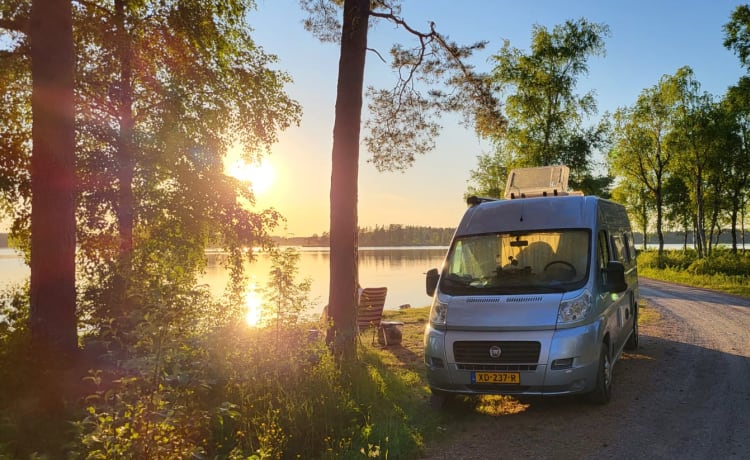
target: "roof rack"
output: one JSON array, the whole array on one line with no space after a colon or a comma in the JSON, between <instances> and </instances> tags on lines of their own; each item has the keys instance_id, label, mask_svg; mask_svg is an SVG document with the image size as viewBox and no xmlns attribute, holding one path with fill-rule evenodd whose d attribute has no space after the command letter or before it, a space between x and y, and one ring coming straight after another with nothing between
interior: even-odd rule
<instances>
[{"instance_id":1,"label":"roof rack","mask_svg":"<svg viewBox=\"0 0 750 460\"><path fill-rule=\"evenodd\" d=\"M580 195L583 193L576 191L568 191L567 188L569 172L569 168L564 165L549 166L513 169L510 173L507 180L505 195L505 199L510 199L555 196Z\"/></svg>"}]
</instances>

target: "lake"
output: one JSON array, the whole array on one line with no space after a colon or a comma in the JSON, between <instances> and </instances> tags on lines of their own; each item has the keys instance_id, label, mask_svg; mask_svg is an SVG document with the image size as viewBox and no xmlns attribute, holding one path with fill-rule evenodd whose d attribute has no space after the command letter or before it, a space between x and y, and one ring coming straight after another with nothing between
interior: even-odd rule
<instances>
[{"instance_id":1,"label":"lake","mask_svg":"<svg viewBox=\"0 0 750 460\"><path fill-rule=\"evenodd\" d=\"M430 305L431 300L425 292L425 272L431 268L438 268L442 264L447 248L441 247L387 247L385 248L359 248L359 279L362 287L388 287L385 309L397 309L402 305L408 304L414 307ZM298 264L298 282L307 277L311 279L311 289L310 296L316 306L314 314L320 312L328 301L330 275L329 270L330 253L328 248L299 247L298 251L300 256ZM222 255L208 254L206 273L201 277L210 287L215 296L221 295L227 280L227 275L221 264ZM271 268L271 263L269 254L260 253L254 263L245 265L250 278L251 287L264 288L269 278L268 274Z\"/></svg>"},{"instance_id":2,"label":"lake","mask_svg":"<svg viewBox=\"0 0 750 460\"><path fill-rule=\"evenodd\" d=\"M414 307L427 306L432 300L425 294L425 272L431 268L437 268L442 264L446 251L445 247L390 247L386 248L359 248L359 276L362 287L387 286L386 309L398 309L400 305L408 304ZM312 315L321 312L328 300L330 252L328 248L297 247L300 256L298 266L298 281L309 277L311 281L310 297L315 305ZM17 253L11 249L0 249L0 290L11 284L23 282L28 276L29 269ZM213 295L219 297L223 295L227 280L227 273L222 264L223 255L210 253L207 256L207 268L199 280L208 285ZM250 278L249 290L265 288L271 265L270 256L266 253L260 253L255 261L246 265L247 272Z\"/></svg>"}]
</instances>

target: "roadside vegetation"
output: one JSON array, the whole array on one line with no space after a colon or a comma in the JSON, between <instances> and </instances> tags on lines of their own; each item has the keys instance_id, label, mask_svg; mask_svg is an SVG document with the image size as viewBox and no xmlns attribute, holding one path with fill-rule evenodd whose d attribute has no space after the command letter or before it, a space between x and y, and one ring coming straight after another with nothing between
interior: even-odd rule
<instances>
[{"instance_id":1,"label":"roadside vegetation","mask_svg":"<svg viewBox=\"0 0 750 460\"><path fill-rule=\"evenodd\" d=\"M657 250L639 252L638 257L639 276L670 282L711 289L750 298L750 253L743 251L733 252L729 249L715 248L711 257L699 257L697 251L690 249L675 251L664 251L660 258Z\"/></svg>"}]
</instances>

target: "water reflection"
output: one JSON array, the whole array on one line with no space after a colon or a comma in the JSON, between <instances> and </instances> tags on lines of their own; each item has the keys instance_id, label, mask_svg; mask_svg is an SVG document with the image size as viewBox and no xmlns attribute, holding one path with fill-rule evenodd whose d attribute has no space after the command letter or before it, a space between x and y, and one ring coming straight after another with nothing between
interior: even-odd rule
<instances>
[{"instance_id":1,"label":"water reflection","mask_svg":"<svg viewBox=\"0 0 750 460\"><path fill-rule=\"evenodd\" d=\"M431 247L400 247L398 248L359 248L360 283L364 287L388 286L386 309L396 309L406 304L416 307L428 305L431 299L426 295L424 274L428 269L439 267L442 263L447 248ZM298 282L305 278L311 278L311 296L314 306L313 310L307 313L312 315L319 314L327 302L330 276L329 269L330 253L328 248L299 248ZM214 296L222 296L229 277L224 267L224 256L217 254L208 254L206 273L202 277L203 282L209 285ZM246 270L257 292L266 287L271 267L270 255L261 252L252 264L246 263Z\"/></svg>"},{"instance_id":2,"label":"water reflection","mask_svg":"<svg viewBox=\"0 0 750 460\"><path fill-rule=\"evenodd\" d=\"M261 320L263 299L261 294L257 291L257 287L256 283L250 283L245 293L245 307L246 309L245 320L248 326L257 326Z\"/></svg>"}]
</instances>

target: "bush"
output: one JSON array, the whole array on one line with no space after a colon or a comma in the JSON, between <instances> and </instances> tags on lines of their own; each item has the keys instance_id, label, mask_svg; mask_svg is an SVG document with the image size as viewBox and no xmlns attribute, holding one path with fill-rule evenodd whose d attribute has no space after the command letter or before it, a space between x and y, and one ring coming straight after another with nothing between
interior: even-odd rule
<instances>
[{"instance_id":1,"label":"bush","mask_svg":"<svg viewBox=\"0 0 750 460\"><path fill-rule=\"evenodd\" d=\"M641 251L638 254L637 262L639 267L662 269L670 268L674 270L686 270L697 258L697 254L695 250L691 249L685 250L668 250L663 252L661 259L658 256L658 251L654 250Z\"/></svg>"},{"instance_id":2,"label":"bush","mask_svg":"<svg viewBox=\"0 0 750 460\"><path fill-rule=\"evenodd\" d=\"M720 274L734 276L750 276L750 257L743 253L738 253L734 254L727 250L715 250L711 257L695 260L687 267L687 271L694 275L715 275Z\"/></svg>"}]
</instances>

